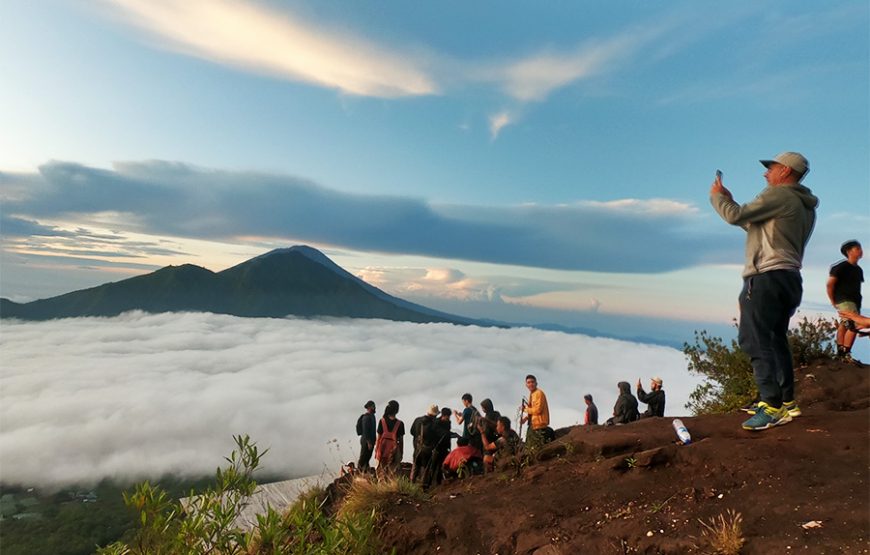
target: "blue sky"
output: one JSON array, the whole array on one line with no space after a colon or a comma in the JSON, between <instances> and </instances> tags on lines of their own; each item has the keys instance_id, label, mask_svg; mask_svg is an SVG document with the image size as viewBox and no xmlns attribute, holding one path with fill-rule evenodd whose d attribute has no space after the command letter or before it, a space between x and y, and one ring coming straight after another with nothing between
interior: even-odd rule
<instances>
[{"instance_id":1,"label":"blue sky","mask_svg":"<svg viewBox=\"0 0 870 555\"><path fill-rule=\"evenodd\" d=\"M172 263L192 262L218 270L273 247L305 242L323 248L341 264L392 293L470 315L579 325L636 335L662 331L661 321L725 327L736 312L743 235L714 215L706 197L715 169L721 168L737 200L748 201L764 186L759 160L785 150L803 151L812 166L805 183L820 197L819 224L807 254L805 311L825 309L825 274L843 239L870 240L870 148L868 106L870 8L866 2L640 3L464 3L103 0L97 2L8 0L0 6L0 195L3 237L0 294L22 301L122 278Z\"/></svg>"}]
</instances>

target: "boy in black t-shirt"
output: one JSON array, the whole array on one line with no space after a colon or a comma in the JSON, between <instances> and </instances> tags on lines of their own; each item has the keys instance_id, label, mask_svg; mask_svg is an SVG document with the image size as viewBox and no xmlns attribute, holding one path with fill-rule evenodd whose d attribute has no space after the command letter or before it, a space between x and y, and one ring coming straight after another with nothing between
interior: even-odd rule
<instances>
[{"instance_id":1,"label":"boy in black t-shirt","mask_svg":"<svg viewBox=\"0 0 870 555\"><path fill-rule=\"evenodd\" d=\"M862 270L858 264L863 255L861 244L854 239L843 243L840 250L846 259L833 265L830 270L827 285L828 297L832 304L838 311L860 313L862 297L861 292L861 284L864 280ZM854 321L843 318L839 323L836 340L837 346L837 356L848 362L857 362L852 359L851 349L856 337Z\"/></svg>"}]
</instances>

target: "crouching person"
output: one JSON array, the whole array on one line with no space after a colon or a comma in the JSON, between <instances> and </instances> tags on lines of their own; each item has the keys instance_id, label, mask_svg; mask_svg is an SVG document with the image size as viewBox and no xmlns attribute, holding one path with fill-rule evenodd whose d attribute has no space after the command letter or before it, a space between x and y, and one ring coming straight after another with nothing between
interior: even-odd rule
<instances>
[{"instance_id":1,"label":"crouching person","mask_svg":"<svg viewBox=\"0 0 870 555\"><path fill-rule=\"evenodd\" d=\"M445 459L442 467L443 473L446 478L450 478L463 477L472 474L481 473L483 468L483 460L480 451L475 447L469 444L469 439L461 436L457 441L457 447L450 452Z\"/></svg>"}]
</instances>

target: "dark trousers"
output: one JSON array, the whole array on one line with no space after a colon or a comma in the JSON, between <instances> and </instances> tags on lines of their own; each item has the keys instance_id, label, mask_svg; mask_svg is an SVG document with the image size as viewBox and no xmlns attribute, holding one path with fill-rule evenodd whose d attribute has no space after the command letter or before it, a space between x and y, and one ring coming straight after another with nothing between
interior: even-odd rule
<instances>
[{"instance_id":1,"label":"dark trousers","mask_svg":"<svg viewBox=\"0 0 870 555\"><path fill-rule=\"evenodd\" d=\"M740 316L738 339L740 347L750 358L760 399L774 408L780 408L783 402L794 401L794 376L793 361L787 337L788 323L800 303L802 295L802 282L800 274L794 271L776 270L744 278L744 285L739 298Z\"/></svg>"},{"instance_id":2,"label":"dark trousers","mask_svg":"<svg viewBox=\"0 0 870 555\"><path fill-rule=\"evenodd\" d=\"M368 443L365 439L361 439L360 455L357 467L361 471L370 469L370 461L373 453L374 445L373 441L370 448Z\"/></svg>"}]
</instances>

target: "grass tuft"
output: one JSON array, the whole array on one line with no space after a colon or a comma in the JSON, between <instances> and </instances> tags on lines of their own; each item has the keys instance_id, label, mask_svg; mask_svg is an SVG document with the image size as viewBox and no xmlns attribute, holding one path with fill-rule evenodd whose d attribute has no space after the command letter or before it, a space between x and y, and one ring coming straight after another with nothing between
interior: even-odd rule
<instances>
[{"instance_id":1,"label":"grass tuft","mask_svg":"<svg viewBox=\"0 0 870 555\"><path fill-rule=\"evenodd\" d=\"M343 503L338 510L338 514L343 517L362 514L378 514L387 503L394 502L397 498L404 497L413 500L426 500L427 496L420 485L410 482L407 478L401 477L378 480L359 477L352 482L348 490Z\"/></svg>"},{"instance_id":2,"label":"grass tuft","mask_svg":"<svg viewBox=\"0 0 870 555\"><path fill-rule=\"evenodd\" d=\"M707 523L698 519L702 526L701 539L705 546L711 548L714 555L738 555L746 541L742 531L742 514L729 509L726 513L710 519Z\"/></svg>"}]
</instances>

